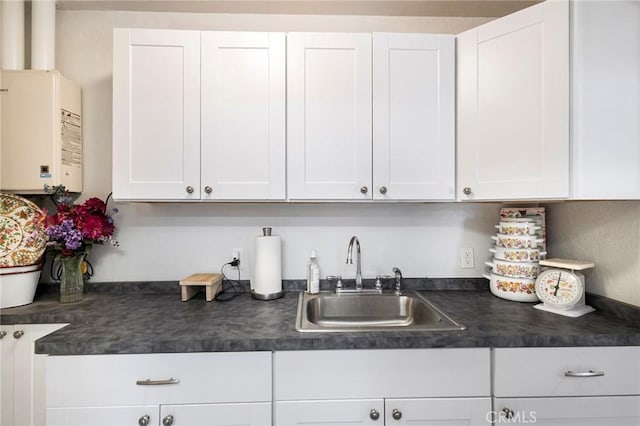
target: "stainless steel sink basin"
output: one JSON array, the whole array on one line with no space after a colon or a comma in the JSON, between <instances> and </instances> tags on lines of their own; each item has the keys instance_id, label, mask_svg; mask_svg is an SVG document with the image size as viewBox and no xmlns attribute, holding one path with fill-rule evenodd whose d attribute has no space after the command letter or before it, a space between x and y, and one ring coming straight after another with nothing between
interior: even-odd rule
<instances>
[{"instance_id":1,"label":"stainless steel sink basin","mask_svg":"<svg viewBox=\"0 0 640 426\"><path fill-rule=\"evenodd\" d=\"M448 317L445 313L425 299L422 295L414 292L408 292L400 296L389 294L378 295L374 294L347 294L321 293L313 295L301 292L299 297L296 324L296 330L302 332L343 332L366 331L428 331L461 330L466 328Z\"/></svg>"}]
</instances>

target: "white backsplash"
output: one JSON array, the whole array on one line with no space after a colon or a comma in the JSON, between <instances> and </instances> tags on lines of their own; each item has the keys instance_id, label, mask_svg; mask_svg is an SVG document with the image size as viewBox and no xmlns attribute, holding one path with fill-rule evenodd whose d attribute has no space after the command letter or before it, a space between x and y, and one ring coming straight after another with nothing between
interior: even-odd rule
<instances>
[{"instance_id":1,"label":"white backsplash","mask_svg":"<svg viewBox=\"0 0 640 426\"><path fill-rule=\"evenodd\" d=\"M262 234L262 226L272 226L274 235L282 236L283 279L301 279L306 277L306 267L311 249L317 250L321 276L341 274L346 278L353 279L356 265L346 265L347 245L351 236L358 235L362 248L362 270L365 278L373 278L377 275L390 275L393 266L398 266L406 277L481 277L491 241L489 237L497 220L500 205L491 203L475 204L452 203L412 204L157 204L118 204L120 211L115 218L120 248L97 247L93 255L95 271L94 281L149 280L176 280L195 272L214 272L219 270L223 263L231 260L232 248L242 248L244 252L242 279L250 278L253 264L255 236ZM461 247L473 247L475 252L475 269L460 269L460 251Z\"/></svg>"}]
</instances>

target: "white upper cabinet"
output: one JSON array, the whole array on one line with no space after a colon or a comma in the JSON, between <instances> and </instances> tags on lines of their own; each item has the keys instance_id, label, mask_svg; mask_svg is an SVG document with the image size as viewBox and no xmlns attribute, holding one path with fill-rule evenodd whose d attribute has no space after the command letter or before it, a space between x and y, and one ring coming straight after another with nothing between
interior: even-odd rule
<instances>
[{"instance_id":1,"label":"white upper cabinet","mask_svg":"<svg viewBox=\"0 0 640 426\"><path fill-rule=\"evenodd\" d=\"M282 200L285 194L285 33L204 32L173 30L115 29L114 34L114 143L113 190L115 199L156 200Z\"/></svg>"},{"instance_id":2,"label":"white upper cabinet","mask_svg":"<svg viewBox=\"0 0 640 426\"><path fill-rule=\"evenodd\" d=\"M373 41L373 199L400 200L451 199L455 197L454 186L455 168L455 38L451 35L374 33Z\"/></svg>"},{"instance_id":3,"label":"white upper cabinet","mask_svg":"<svg viewBox=\"0 0 640 426\"><path fill-rule=\"evenodd\" d=\"M287 148L288 193L289 199L370 199L372 176L372 117L371 34L292 33L287 34Z\"/></svg>"},{"instance_id":4,"label":"white upper cabinet","mask_svg":"<svg viewBox=\"0 0 640 426\"><path fill-rule=\"evenodd\" d=\"M462 200L489 200L565 198L569 196L569 9L567 1L547 1L488 23L463 33L457 37L458 70L457 115L457 195Z\"/></svg>"},{"instance_id":5,"label":"white upper cabinet","mask_svg":"<svg viewBox=\"0 0 640 426\"><path fill-rule=\"evenodd\" d=\"M203 199L285 199L285 33L258 33L202 32L202 43L201 182Z\"/></svg>"},{"instance_id":6,"label":"white upper cabinet","mask_svg":"<svg viewBox=\"0 0 640 426\"><path fill-rule=\"evenodd\" d=\"M345 200L429 200L454 198L454 155L455 49L453 36L420 34L350 34L288 33L287 67L288 157L288 195L290 199Z\"/></svg>"},{"instance_id":7,"label":"white upper cabinet","mask_svg":"<svg viewBox=\"0 0 640 426\"><path fill-rule=\"evenodd\" d=\"M572 47L572 199L640 199L640 4L637 0L624 1L577 1L571 3Z\"/></svg>"},{"instance_id":8,"label":"white upper cabinet","mask_svg":"<svg viewBox=\"0 0 640 426\"><path fill-rule=\"evenodd\" d=\"M113 84L113 191L115 199L157 199L176 200L200 198L200 31L114 29Z\"/></svg>"}]
</instances>

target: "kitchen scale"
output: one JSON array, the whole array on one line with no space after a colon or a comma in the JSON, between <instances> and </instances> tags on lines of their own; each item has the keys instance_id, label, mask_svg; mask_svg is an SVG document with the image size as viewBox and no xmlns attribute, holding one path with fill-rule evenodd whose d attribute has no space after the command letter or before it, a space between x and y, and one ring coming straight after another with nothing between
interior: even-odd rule
<instances>
[{"instance_id":1,"label":"kitchen scale","mask_svg":"<svg viewBox=\"0 0 640 426\"><path fill-rule=\"evenodd\" d=\"M596 310L590 306L585 304L585 279L583 274L575 271L580 271L594 267L595 263L556 258L540 260L539 265L552 267L541 272L538 276L535 283L535 290L537 297L544 303L534 305L534 308L569 317L578 317Z\"/></svg>"}]
</instances>

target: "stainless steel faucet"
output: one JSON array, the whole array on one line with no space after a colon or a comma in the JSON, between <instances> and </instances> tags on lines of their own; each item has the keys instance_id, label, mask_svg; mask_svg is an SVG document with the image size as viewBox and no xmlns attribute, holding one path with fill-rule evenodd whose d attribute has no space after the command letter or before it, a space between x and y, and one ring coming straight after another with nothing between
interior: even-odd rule
<instances>
[{"instance_id":1,"label":"stainless steel faucet","mask_svg":"<svg viewBox=\"0 0 640 426\"><path fill-rule=\"evenodd\" d=\"M348 264L353 264L353 247L355 241L356 251L356 275L355 279L356 283L356 290L362 290L363 286L362 282L361 261L361 250L359 241L357 236L353 236L350 241L348 247L348 252L346 262Z\"/></svg>"},{"instance_id":2,"label":"stainless steel faucet","mask_svg":"<svg viewBox=\"0 0 640 426\"><path fill-rule=\"evenodd\" d=\"M394 272L395 276L395 294L399 296L400 295L402 294L401 290L402 280L402 274L401 270L397 267L393 267L392 271Z\"/></svg>"}]
</instances>

